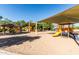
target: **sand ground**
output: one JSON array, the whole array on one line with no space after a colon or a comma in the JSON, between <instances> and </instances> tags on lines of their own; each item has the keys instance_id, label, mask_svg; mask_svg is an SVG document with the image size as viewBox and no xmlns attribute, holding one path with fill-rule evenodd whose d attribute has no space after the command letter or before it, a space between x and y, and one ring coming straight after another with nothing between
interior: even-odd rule
<instances>
[{"instance_id":1,"label":"sand ground","mask_svg":"<svg viewBox=\"0 0 79 59\"><path fill-rule=\"evenodd\" d=\"M3 50L0 50L0 55L21 55L19 54L18 54L11 52Z\"/></svg>"},{"instance_id":2,"label":"sand ground","mask_svg":"<svg viewBox=\"0 0 79 59\"><path fill-rule=\"evenodd\" d=\"M23 35L24 36L28 36L33 37L38 36L40 37L32 41L27 40L29 41L25 41L20 44L17 45L17 44L5 47L1 47L0 49L1 49L15 53L17 53L27 55L57 55L66 54L64 55L73 54L79 54L79 47L72 38L64 37L58 36L60 37L52 37L52 34L51 33L53 32L49 31L44 31L46 32L41 32L35 33L33 32L25 34L22 34L19 36Z\"/></svg>"}]
</instances>

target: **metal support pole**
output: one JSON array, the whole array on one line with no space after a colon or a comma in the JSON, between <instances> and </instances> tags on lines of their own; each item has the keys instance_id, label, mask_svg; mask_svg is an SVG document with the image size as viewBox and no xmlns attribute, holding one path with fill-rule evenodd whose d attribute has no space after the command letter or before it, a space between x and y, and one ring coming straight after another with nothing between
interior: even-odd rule
<instances>
[{"instance_id":1,"label":"metal support pole","mask_svg":"<svg viewBox=\"0 0 79 59\"><path fill-rule=\"evenodd\" d=\"M70 26L70 23L68 26L68 39L70 34L69 31L70 33L70 28L69 30Z\"/></svg>"},{"instance_id":2,"label":"metal support pole","mask_svg":"<svg viewBox=\"0 0 79 59\"><path fill-rule=\"evenodd\" d=\"M29 30L28 31L30 32L30 20L29 23L29 29L28 27Z\"/></svg>"},{"instance_id":3,"label":"metal support pole","mask_svg":"<svg viewBox=\"0 0 79 59\"><path fill-rule=\"evenodd\" d=\"M62 26L64 25L59 25L61 29L61 38L62 36Z\"/></svg>"},{"instance_id":4,"label":"metal support pole","mask_svg":"<svg viewBox=\"0 0 79 59\"><path fill-rule=\"evenodd\" d=\"M72 29L74 29L74 25L72 23Z\"/></svg>"},{"instance_id":5,"label":"metal support pole","mask_svg":"<svg viewBox=\"0 0 79 59\"><path fill-rule=\"evenodd\" d=\"M37 23L36 21L36 25L35 28L36 26L35 31L37 35Z\"/></svg>"}]
</instances>

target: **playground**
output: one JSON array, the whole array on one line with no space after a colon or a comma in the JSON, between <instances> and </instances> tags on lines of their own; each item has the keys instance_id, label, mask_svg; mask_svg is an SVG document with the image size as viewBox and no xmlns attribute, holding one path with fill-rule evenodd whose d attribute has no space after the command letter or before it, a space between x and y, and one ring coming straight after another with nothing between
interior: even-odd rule
<instances>
[{"instance_id":1,"label":"playground","mask_svg":"<svg viewBox=\"0 0 79 59\"><path fill-rule=\"evenodd\" d=\"M79 5L76 6L71 8L60 13L55 15L39 21L33 22L29 20L29 22L27 22L23 20L12 22L14 21L8 20L0 20L0 35L1 33L0 40L0 49L3 50L11 52L18 54L33 55L46 55L44 54L48 55L51 54L56 55L54 54L58 54L62 55L61 54L65 55L70 54L79 54L79 28L75 28L75 26L74 25L78 23L79 25L79 17L78 13L79 15L78 9L79 11ZM1 15L0 18L2 19Z\"/></svg>"}]
</instances>

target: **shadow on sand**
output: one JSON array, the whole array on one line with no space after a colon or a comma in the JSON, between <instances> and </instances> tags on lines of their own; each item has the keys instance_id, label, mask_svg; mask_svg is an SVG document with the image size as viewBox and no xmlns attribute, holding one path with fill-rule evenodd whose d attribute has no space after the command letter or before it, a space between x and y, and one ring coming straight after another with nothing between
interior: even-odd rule
<instances>
[{"instance_id":1,"label":"shadow on sand","mask_svg":"<svg viewBox=\"0 0 79 59\"><path fill-rule=\"evenodd\" d=\"M8 47L14 45L18 45L23 43L24 42L28 41L32 42L32 41L40 38L40 36L31 37L29 36L20 36L18 37L5 38L1 38L0 41L0 47Z\"/></svg>"}]
</instances>

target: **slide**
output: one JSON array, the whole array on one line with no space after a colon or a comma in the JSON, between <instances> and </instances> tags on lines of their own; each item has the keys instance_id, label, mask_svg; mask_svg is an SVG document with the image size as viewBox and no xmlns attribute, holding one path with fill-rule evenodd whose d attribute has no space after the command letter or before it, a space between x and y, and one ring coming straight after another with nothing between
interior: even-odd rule
<instances>
[{"instance_id":1,"label":"slide","mask_svg":"<svg viewBox=\"0 0 79 59\"><path fill-rule=\"evenodd\" d=\"M55 37L61 34L61 31L56 32L54 35L53 33L53 37Z\"/></svg>"},{"instance_id":2,"label":"slide","mask_svg":"<svg viewBox=\"0 0 79 59\"><path fill-rule=\"evenodd\" d=\"M52 35L54 37L59 36L61 34L62 30L61 29L61 25L59 25L59 28L58 28L56 33Z\"/></svg>"}]
</instances>

